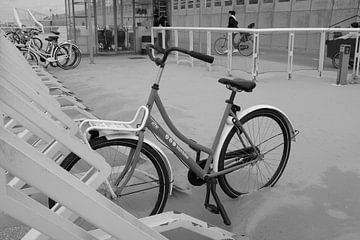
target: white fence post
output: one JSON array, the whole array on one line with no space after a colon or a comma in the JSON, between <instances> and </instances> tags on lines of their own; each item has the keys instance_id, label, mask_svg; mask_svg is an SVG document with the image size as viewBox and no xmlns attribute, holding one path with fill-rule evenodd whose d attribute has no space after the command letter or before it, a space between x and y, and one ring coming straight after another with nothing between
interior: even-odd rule
<instances>
[{"instance_id":1,"label":"white fence post","mask_svg":"<svg viewBox=\"0 0 360 240\"><path fill-rule=\"evenodd\" d=\"M288 51L288 68L287 66L288 72L288 80L291 80L292 76L293 62L293 58L294 42L294 32L290 32L289 34Z\"/></svg>"},{"instance_id":2,"label":"white fence post","mask_svg":"<svg viewBox=\"0 0 360 240\"><path fill-rule=\"evenodd\" d=\"M233 34L232 32L228 32L227 36L228 40L228 45L227 60L228 60L227 63L228 63L227 70L229 76L231 76L232 64L232 50L233 46L232 39L232 34Z\"/></svg>"},{"instance_id":3,"label":"white fence post","mask_svg":"<svg viewBox=\"0 0 360 240\"><path fill-rule=\"evenodd\" d=\"M207 33L207 55L211 55L211 33L209 30ZM208 71L211 71L211 64L209 63L208 62L207 67Z\"/></svg>"},{"instance_id":4,"label":"white fence post","mask_svg":"<svg viewBox=\"0 0 360 240\"><path fill-rule=\"evenodd\" d=\"M189 50L192 51L194 50L193 43L193 32L191 29L189 32ZM190 57L190 62L192 67L194 67L194 58L192 57Z\"/></svg>"},{"instance_id":5,"label":"white fence post","mask_svg":"<svg viewBox=\"0 0 360 240\"><path fill-rule=\"evenodd\" d=\"M354 80L358 78L359 78L359 68L360 62L359 64L360 56L359 41L359 37L360 35L358 31L357 34L355 46L355 52L354 59L353 72L352 76Z\"/></svg>"},{"instance_id":6,"label":"white fence post","mask_svg":"<svg viewBox=\"0 0 360 240\"><path fill-rule=\"evenodd\" d=\"M257 32L253 34L253 48L252 65L252 77L253 81L255 81L258 74L259 55L259 33Z\"/></svg>"},{"instance_id":7,"label":"white fence post","mask_svg":"<svg viewBox=\"0 0 360 240\"><path fill-rule=\"evenodd\" d=\"M175 30L174 33L175 43L175 47L178 47L179 45L179 41L178 37L179 38L178 34L178 30ZM178 65L179 61L179 54L177 50L175 53L176 62Z\"/></svg>"},{"instance_id":8,"label":"white fence post","mask_svg":"<svg viewBox=\"0 0 360 240\"><path fill-rule=\"evenodd\" d=\"M166 48L166 38L165 33L166 35L165 29L160 30L162 31L162 46L165 50Z\"/></svg>"},{"instance_id":9,"label":"white fence post","mask_svg":"<svg viewBox=\"0 0 360 240\"><path fill-rule=\"evenodd\" d=\"M319 75L321 78L324 67L325 47L325 31L322 31L321 34L320 42L319 57L319 64L318 69Z\"/></svg>"}]
</instances>

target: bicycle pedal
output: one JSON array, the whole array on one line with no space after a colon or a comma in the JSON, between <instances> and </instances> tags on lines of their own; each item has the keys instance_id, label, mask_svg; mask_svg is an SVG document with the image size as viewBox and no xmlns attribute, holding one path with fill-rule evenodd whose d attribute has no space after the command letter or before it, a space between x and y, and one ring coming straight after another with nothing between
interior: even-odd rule
<instances>
[{"instance_id":1,"label":"bicycle pedal","mask_svg":"<svg viewBox=\"0 0 360 240\"><path fill-rule=\"evenodd\" d=\"M205 204L205 208L212 213L216 214L220 214L220 211L218 207L212 204Z\"/></svg>"}]
</instances>

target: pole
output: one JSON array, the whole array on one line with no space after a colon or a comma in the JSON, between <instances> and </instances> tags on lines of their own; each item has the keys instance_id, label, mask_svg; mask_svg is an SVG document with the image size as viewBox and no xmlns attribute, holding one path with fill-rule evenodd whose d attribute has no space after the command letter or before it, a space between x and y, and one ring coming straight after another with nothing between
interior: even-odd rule
<instances>
[{"instance_id":1,"label":"pole","mask_svg":"<svg viewBox=\"0 0 360 240\"><path fill-rule=\"evenodd\" d=\"M87 6L87 12L88 32L89 47L90 59L90 64L94 64L94 52L93 35L93 23L91 15L92 15L91 8L91 0L86 0Z\"/></svg>"}]
</instances>

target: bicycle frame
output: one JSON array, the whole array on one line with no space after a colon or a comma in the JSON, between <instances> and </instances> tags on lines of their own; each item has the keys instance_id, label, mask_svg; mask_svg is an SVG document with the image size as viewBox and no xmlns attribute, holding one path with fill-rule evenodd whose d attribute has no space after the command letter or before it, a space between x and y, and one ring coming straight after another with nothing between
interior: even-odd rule
<instances>
[{"instance_id":1,"label":"bicycle frame","mask_svg":"<svg viewBox=\"0 0 360 240\"><path fill-rule=\"evenodd\" d=\"M232 91L230 98L226 101L227 103L214 140L211 148L202 145L186 137L175 127L167 113L158 94L159 86L159 82L163 71L163 67L160 67L156 82L152 87L150 95L147 102L147 106L150 113L154 103L158 108L161 116L173 134L182 141L197 151L203 151L209 155L206 161L205 167L201 168L194 159L190 157L186 151L172 138L150 114L147 120L145 127L155 134L179 159L181 161L199 177L205 179L214 178L236 170L252 163L252 161L242 164L240 164L218 172L209 172L210 166L213 160L214 153L218 145L224 127L229 117L236 120L232 122L242 131L256 153L259 153L251 140L242 127L239 120L237 119L236 114L237 113L232 110L233 102L237 91ZM139 137L139 144L141 140L144 138Z\"/></svg>"},{"instance_id":2,"label":"bicycle frame","mask_svg":"<svg viewBox=\"0 0 360 240\"><path fill-rule=\"evenodd\" d=\"M51 44L51 48L49 52L42 51L38 49L33 47L32 44L33 44L33 40L31 39L30 38L29 43L27 47L27 50L30 51L35 54L38 58L38 60L40 60L39 58L44 58L46 61L46 65L49 65L47 64L51 63L58 61L53 57L55 57L54 54L56 50L59 46L59 45L53 43Z\"/></svg>"}]
</instances>

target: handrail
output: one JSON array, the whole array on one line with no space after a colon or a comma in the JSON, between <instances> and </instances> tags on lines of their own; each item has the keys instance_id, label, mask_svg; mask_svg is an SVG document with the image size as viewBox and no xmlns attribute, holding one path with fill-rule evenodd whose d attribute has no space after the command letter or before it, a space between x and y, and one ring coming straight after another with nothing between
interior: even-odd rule
<instances>
[{"instance_id":1,"label":"handrail","mask_svg":"<svg viewBox=\"0 0 360 240\"><path fill-rule=\"evenodd\" d=\"M354 16L347 18L341 21L336 23L329 26L329 28L341 23L342 23L349 20L353 18L359 17L360 19L360 15L354 15Z\"/></svg>"},{"instance_id":2,"label":"handrail","mask_svg":"<svg viewBox=\"0 0 360 240\"><path fill-rule=\"evenodd\" d=\"M162 32L162 45L165 46L165 31L174 31L174 38L175 47L178 47L179 43L179 31L189 31L189 49L192 50L194 46L193 37L193 31L202 32L206 32L206 53L210 55L212 47L211 34L214 32L218 32L227 33L228 42L227 65L227 71L229 75L231 75L232 65L232 47L232 32L245 32L253 34L254 46L253 44L252 67L252 77L255 81L258 74L258 67L259 59L258 55L259 49L260 34L269 33L280 32L289 34L289 43L292 43L294 39L292 35L299 32L306 32L319 33L321 34L320 38L319 59L318 68L319 76L322 76L324 62L325 50L326 33L333 32L358 32L360 37L360 28L313 28L270 28L256 29L242 28L196 27L151 27L151 43L154 44L154 40L155 32ZM294 44L290 44L288 47L288 73L289 79L291 79L293 59ZM354 61L358 64L354 65L353 72L354 78L359 76L359 61ZM355 58L360 60L360 53L357 47L356 50ZM179 55L175 53L176 61L179 64ZM193 59L190 57L189 61L193 67ZM211 70L210 64L208 64L208 70Z\"/></svg>"}]
</instances>

